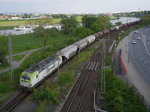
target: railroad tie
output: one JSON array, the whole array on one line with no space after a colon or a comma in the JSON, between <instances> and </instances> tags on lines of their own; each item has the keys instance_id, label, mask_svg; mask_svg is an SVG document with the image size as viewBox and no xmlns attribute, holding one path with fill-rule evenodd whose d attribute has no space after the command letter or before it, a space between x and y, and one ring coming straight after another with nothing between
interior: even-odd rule
<instances>
[{"instance_id":1,"label":"railroad tie","mask_svg":"<svg viewBox=\"0 0 150 112\"><path fill-rule=\"evenodd\" d=\"M94 71L96 71L99 65L99 63L97 63L95 67Z\"/></svg>"},{"instance_id":2,"label":"railroad tie","mask_svg":"<svg viewBox=\"0 0 150 112\"><path fill-rule=\"evenodd\" d=\"M88 70L91 70L91 68L93 64L93 62L91 62L88 68Z\"/></svg>"},{"instance_id":3,"label":"railroad tie","mask_svg":"<svg viewBox=\"0 0 150 112\"><path fill-rule=\"evenodd\" d=\"M91 62L89 61L86 67L86 71L90 65Z\"/></svg>"},{"instance_id":4,"label":"railroad tie","mask_svg":"<svg viewBox=\"0 0 150 112\"><path fill-rule=\"evenodd\" d=\"M96 63L93 62L93 65L91 69L93 71L96 64Z\"/></svg>"}]
</instances>

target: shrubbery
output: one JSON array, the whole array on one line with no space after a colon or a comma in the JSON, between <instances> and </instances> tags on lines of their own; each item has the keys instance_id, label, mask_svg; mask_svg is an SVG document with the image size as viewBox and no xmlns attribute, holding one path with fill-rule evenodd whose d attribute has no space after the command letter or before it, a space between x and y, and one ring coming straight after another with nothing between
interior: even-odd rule
<instances>
[{"instance_id":1,"label":"shrubbery","mask_svg":"<svg viewBox=\"0 0 150 112\"><path fill-rule=\"evenodd\" d=\"M84 27L78 27L78 29L77 27L73 33L73 35L75 35L77 37L83 38L92 34L92 31L91 30Z\"/></svg>"},{"instance_id":2,"label":"shrubbery","mask_svg":"<svg viewBox=\"0 0 150 112\"><path fill-rule=\"evenodd\" d=\"M11 86L7 83L5 82L4 82L0 82L0 94L5 93L7 93L11 91L13 89L9 87Z\"/></svg>"},{"instance_id":3,"label":"shrubbery","mask_svg":"<svg viewBox=\"0 0 150 112\"><path fill-rule=\"evenodd\" d=\"M6 56L8 53L8 38L3 36L0 36L0 67L2 63L2 65L6 65L7 63Z\"/></svg>"},{"instance_id":4,"label":"shrubbery","mask_svg":"<svg viewBox=\"0 0 150 112\"><path fill-rule=\"evenodd\" d=\"M48 87L43 89L39 91L36 89L33 91L33 99L39 101L45 101L53 103L57 103L57 98L59 94L59 91L55 89L57 88L56 85L51 85L51 87Z\"/></svg>"},{"instance_id":5,"label":"shrubbery","mask_svg":"<svg viewBox=\"0 0 150 112\"><path fill-rule=\"evenodd\" d=\"M150 25L150 15L145 15L147 16L143 16L141 19L142 23L142 25Z\"/></svg>"},{"instance_id":6,"label":"shrubbery","mask_svg":"<svg viewBox=\"0 0 150 112\"><path fill-rule=\"evenodd\" d=\"M118 78L114 75L113 74L112 69L106 69L106 101L107 99L106 104L104 107L104 109L110 112L147 112L146 108L141 100L137 94L136 95L132 87L127 86L127 84L125 84L122 80Z\"/></svg>"},{"instance_id":7,"label":"shrubbery","mask_svg":"<svg viewBox=\"0 0 150 112\"><path fill-rule=\"evenodd\" d=\"M67 72L62 73L59 77L59 85L62 86L67 86L71 85L72 81L73 83L74 77L72 74L65 74L70 72L69 71Z\"/></svg>"}]
</instances>

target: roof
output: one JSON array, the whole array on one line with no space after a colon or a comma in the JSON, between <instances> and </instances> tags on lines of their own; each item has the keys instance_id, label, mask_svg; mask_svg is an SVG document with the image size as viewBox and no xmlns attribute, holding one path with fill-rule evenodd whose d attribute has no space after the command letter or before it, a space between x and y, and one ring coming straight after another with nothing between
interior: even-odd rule
<instances>
[{"instance_id":1,"label":"roof","mask_svg":"<svg viewBox=\"0 0 150 112\"><path fill-rule=\"evenodd\" d=\"M50 56L50 57L43 60L29 68L24 71L26 72L32 73L36 71L41 71L45 68L58 60L57 55L52 55L54 56Z\"/></svg>"}]
</instances>

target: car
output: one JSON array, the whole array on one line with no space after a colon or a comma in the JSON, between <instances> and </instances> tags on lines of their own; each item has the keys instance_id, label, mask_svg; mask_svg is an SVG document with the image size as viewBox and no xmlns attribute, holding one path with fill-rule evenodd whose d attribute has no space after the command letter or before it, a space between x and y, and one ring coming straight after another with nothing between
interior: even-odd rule
<instances>
[{"instance_id":1,"label":"car","mask_svg":"<svg viewBox=\"0 0 150 112\"><path fill-rule=\"evenodd\" d=\"M135 44L136 44L136 41L134 40L130 43Z\"/></svg>"},{"instance_id":2,"label":"car","mask_svg":"<svg viewBox=\"0 0 150 112\"><path fill-rule=\"evenodd\" d=\"M141 40L140 36L139 38L138 36L137 40Z\"/></svg>"},{"instance_id":3,"label":"car","mask_svg":"<svg viewBox=\"0 0 150 112\"><path fill-rule=\"evenodd\" d=\"M139 31L135 31L133 32L137 34L138 32Z\"/></svg>"}]
</instances>

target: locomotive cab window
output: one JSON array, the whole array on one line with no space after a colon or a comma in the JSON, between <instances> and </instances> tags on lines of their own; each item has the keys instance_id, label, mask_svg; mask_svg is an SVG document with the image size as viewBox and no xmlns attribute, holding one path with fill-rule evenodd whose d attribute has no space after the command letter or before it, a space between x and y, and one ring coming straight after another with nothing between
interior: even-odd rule
<instances>
[{"instance_id":1,"label":"locomotive cab window","mask_svg":"<svg viewBox=\"0 0 150 112\"><path fill-rule=\"evenodd\" d=\"M29 81L30 79L30 77L25 74L26 75L22 75L22 77L21 77L23 81Z\"/></svg>"}]
</instances>

